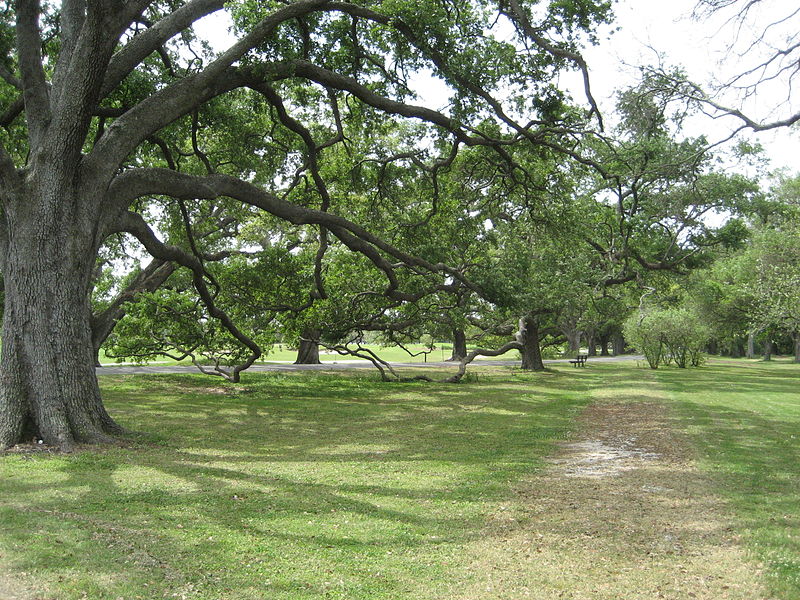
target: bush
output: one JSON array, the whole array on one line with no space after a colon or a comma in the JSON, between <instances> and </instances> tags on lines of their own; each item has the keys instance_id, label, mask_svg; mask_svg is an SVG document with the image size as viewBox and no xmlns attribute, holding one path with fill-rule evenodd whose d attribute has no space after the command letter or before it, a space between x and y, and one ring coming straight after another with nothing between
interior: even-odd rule
<instances>
[{"instance_id":1,"label":"bush","mask_svg":"<svg viewBox=\"0 0 800 600\"><path fill-rule=\"evenodd\" d=\"M652 369L656 369L661 363L674 361L679 368L685 368L689 365L696 367L704 363L702 350L710 337L710 330L696 314L684 308L670 308L668 309L649 310L632 316L624 325L624 336L644 355Z\"/></svg>"},{"instance_id":2,"label":"bush","mask_svg":"<svg viewBox=\"0 0 800 600\"><path fill-rule=\"evenodd\" d=\"M663 337L657 321L657 313L649 312L643 312L638 314L633 314L623 325L623 335L637 350L643 353L651 369L658 369L664 354Z\"/></svg>"}]
</instances>

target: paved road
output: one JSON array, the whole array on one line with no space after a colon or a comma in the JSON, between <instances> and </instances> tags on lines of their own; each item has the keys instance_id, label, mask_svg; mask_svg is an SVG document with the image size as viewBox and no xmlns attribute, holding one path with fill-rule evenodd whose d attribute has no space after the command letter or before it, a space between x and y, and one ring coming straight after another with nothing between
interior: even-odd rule
<instances>
[{"instance_id":1,"label":"paved road","mask_svg":"<svg viewBox=\"0 0 800 600\"><path fill-rule=\"evenodd\" d=\"M374 369L375 367L369 362L361 360L341 360L333 362L328 362L318 365L296 365L292 363L271 363L252 365L247 372L288 371L323 371L357 369ZM111 365L96 368L97 375L144 374L199 373L198 369L193 366L171 365L126 366ZM422 368L426 367L455 368L457 363L449 362L430 362L426 363L389 363L396 368ZM612 362L628 360L641 360L642 356L628 355L613 357L591 357L587 364L594 362ZM479 360L471 364L478 366L514 366L519 364L518 360ZM568 359L543 360L545 364L568 363Z\"/></svg>"}]
</instances>

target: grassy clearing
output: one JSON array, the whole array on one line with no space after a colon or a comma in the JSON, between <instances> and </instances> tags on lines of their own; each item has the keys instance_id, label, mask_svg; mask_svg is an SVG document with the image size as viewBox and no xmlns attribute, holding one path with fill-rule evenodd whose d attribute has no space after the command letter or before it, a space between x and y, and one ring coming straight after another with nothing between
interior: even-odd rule
<instances>
[{"instance_id":1,"label":"grassy clearing","mask_svg":"<svg viewBox=\"0 0 800 600\"><path fill-rule=\"evenodd\" d=\"M373 374L249 374L240 386L226 386L201 375L107 376L101 380L111 412L128 426L148 433L129 447L59 457L35 452L0 456L0 566L47 587L47 600L166 598L251 600L357 599L622 598L750 598L758 570L739 552L738 530L752 555L763 562L775 597L798 598L800 491L797 443L800 433L797 365L716 361L699 370L637 368L634 363L594 364L584 370L561 365L545 375L484 367L470 385L380 384ZM614 423L623 438L638 428L659 435L672 426L686 433L678 445L696 445L712 483L689 474L690 458L680 458L627 479L629 487L614 487L614 478L579 488L554 472L542 459L557 452L555 444L580 428L610 443L620 437L602 423ZM586 405L621 407L646 400L655 412L626 420L622 414L587 420ZM666 457L676 441L639 434L637 445ZM728 586L729 572L738 570L737 583ZM673 416L658 416L666 403ZM735 528L725 520L732 509Z\"/></svg>"},{"instance_id":2,"label":"grassy clearing","mask_svg":"<svg viewBox=\"0 0 800 600\"><path fill-rule=\"evenodd\" d=\"M104 377L102 382L110 410L126 425L149 433L132 447L64 456L37 453L6 455L0 461L0 546L13 570L33 574L59 600L86 598L310 599L329 598L365 599L446 597L454 579L469 577L464 549L483 534L486 518L508 499L515 484L536 469L555 441L566 436L576 413L588 401L587 386L567 370L544 375L515 373L485 374L471 385L379 384L373 376L249 375L241 386L226 387L199 375Z\"/></svg>"},{"instance_id":3,"label":"grassy clearing","mask_svg":"<svg viewBox=\"0 0 800 600\"><path fill-rule=\"evenodd\" d=\"M699 370L663 369L656 373L657 380L668 389L679 416L700 452L702 467L712 474L718 490L732 507L748 547L763 564L772 593L778 598L793 599L800 597L800 366L784 360L769 363L740 360L718 360Z\"/></svg>"}]
</instances>

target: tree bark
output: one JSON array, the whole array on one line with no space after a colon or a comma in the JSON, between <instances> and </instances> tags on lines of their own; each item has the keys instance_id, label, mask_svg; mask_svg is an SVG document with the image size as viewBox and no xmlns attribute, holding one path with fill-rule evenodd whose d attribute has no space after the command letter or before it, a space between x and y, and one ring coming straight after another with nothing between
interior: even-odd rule
<instances>
[{"instance_id":1,"label":"tree bark","mask_svg":"<svg viewBox=\"0 0 800 600\"><path fill-rule=\"evenodd\" d=\"M580 347L581 333L579 329L573 328L565 328L564 333L567 339L568 347L568 354L571 356L575 355L580 352Z\"/></svg>"},{"instance_id":2,"label":"tree bark","mask_svg":"<svg viewBox=\"0 0 800 600\"><path fill-rule=\"evenodd\" d=\"M0 448L36 438L65 451L71 451L77 443L107 443L123 431L108 415L101 401L92 352L89 293L97 253L96 226L76 198L64 197L60 194L70 186L50 185L44 176L22 202L8 203L5 216L13 231L4 255L5 309L3 318L0 407Z\"/></svg>"},{"instance_id":3,"label":"tree bark","mask_svg":"<svg viewBox=\"0 0 800 600\"><path fill-rule=\"evenodd\" d=\"M542 359L539 341L539 324L535 317L528 316L520 319L518 336L518 340L522 345L521 353L522 357L521 369L525 370L541 371L545 369Z\"/></svg>"},{"instance_id":4,"label":"tree bark","mask_svg":"<svg viewBox=\"0 0 800 600\"><path fill-rule=\"evenodd\" d=\"M796 331L794 334L794 363L800 363L800 331Z\"/></svg>"},{"instance_id":5,"label":"tree bark","mask_svg":"<svg viewBox=\"0 0 800 600\"><path fill-rule=\"evenodd\" d=\"M610 336L606 335L600 336L599 343L600 341L601 356L609 356L609 350L608 348Z\"/></svg>"},{"instance_id":6,"label":"tree bark","mask_svg":"<svg viewBox=\"0 0 800 600\"><path fill-rule=\"evenodd\" d=\"M755 333L748 333L747 343L746 358L751 359L755 358Z\"/></svg>"},{"instance_id":7,"label":"tree bark","mask_svg":"<svg viewBox=\"0 0 800 600\"><path fill-rule=\"evenodd\" d=\"M771 339L767 338L764 343L764 347L763 360L766 361L771 361L773 352L773 343Z\"/></svg>"},{"instance_id":8,"label":"tree bark","mask_svg":"<svg viewBox=\"0 0 800 600\"><path fill-rule=\"evenodd\" d=\"M625 341L623 335L620 333L615 333L612 339L612 352L613 356L618 356L623 354L625 349Z\"/></svg>"},{"instance_id":9,"label":"tree bark","mask_svg":"<svg viewBox=\"0 0 800 600\"><path fill-rule=\"evenodd\" d=\"M296 360L294 364L321 364L319 352L319 341L320 331L312 328L306 328L302 332Z\"/></svg>"},{"instance_id":10,"label":"tree bark","mask_svg":"<svg viewBox=\"0 0 800 600\"><path fill-rule=\"evenodd\" d=\"M594 334L588 334L587 337L587 356L596 356L596 342Z\"/></svg>"},{"instance_id":11,"label":"tree bark","mask_svg":"<svg viewBox=\"0 0 800 600\"><path fill-rule=\"evenodd\" d=\"M453 331L453 344L451 356L446 360L456 362L463 360L467 355L466 335L464 330L460 328L455 328Z\"/></svg>"}]
</instances>

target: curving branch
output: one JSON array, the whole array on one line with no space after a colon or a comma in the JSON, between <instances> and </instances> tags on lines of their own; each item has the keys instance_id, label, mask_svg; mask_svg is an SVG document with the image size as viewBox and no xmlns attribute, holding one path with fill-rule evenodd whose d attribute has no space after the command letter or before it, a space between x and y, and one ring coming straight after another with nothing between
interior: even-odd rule
<instances>
[{"instance_id":1,"label":"curving branch","mask_svg":"<svg viewBox=\"0 0 800 600\"><path fill-rule=\"evenodd\" d=\"M51 116L48 86L42 62L42 56L41 52L42 42L38 24L40 5L37 0L22 0L16 3L16 16L17 50L23 90L24 105L28 108L28 123L30 143L31 147L37 147L44 134Z\"/></svg>"},{"instance_id":2,"label":"curving branch","mask_svg":"<svg viewBox=\"0 0 800 600\"><path fill-rule=\"evenodd\" d=\"M240 378L240 372L250 367L262 354L261 349L256 342L242 332L227 314L216 305L214 296L210 291L205 281L206 271L199 258L182 250L176 246L164 244L140 215L128 211L120 221L120 230L129 233L138 239L152 256L161 260L174 262L189 269L193 275L193 284L210 316L218 320L229 333L239 342L250 350L250 355L241 363L229 368L224 368L217 364L212 372L195 363L204 373L220 376L232 382L238 382Z\"/></svg>"},{"instance_id":3,"label":"curving branch","mask_svg":"<svg viewBox=\"0 0 800 600\"><path fill-rule=\"evenodd\" d=\"M512 341L507 343L499 348L494 350L490 349L477 348L468 353L460 362L457 372L443 381L446 383L458 383L465 375L467 366L479 356L486 356L493 357L500 356L510 351L515 350L523 351L523 344L517 341Z\"/></svg>"},{"instance_id":4,"label":"curving branch","mask_svg":"<svg viewBox=\"0 0 800 600\"><path fill-rule=\"evenodd\" d=\"M173 83L139 103L124 114L110 126L85 161L84 167L87 172L102 171L108 164L119 165L145 139L175 120L189 113L207 101L223 93L244 85L242 74L231 66L270 35L283 23L309 13L325 4L327 0L297 0L275 10L202 70ZM131 64L127 65L133 69L138 63ZM101 94L110 91L103 87ZM186 19L196 15L185 15ZM155 51L156 45L150 51Z\"/></svg>"},{"instance_id":5,"label":"curving branch","mask_svg":"<svg viewBox=\"0 0 800 600\"><path fill-rule=\"evenodd\" d=\"M155 257L133 279L114 299L103 311L92 315L90 324L92 331L92 344L96 360L101 345L103 344L117 323L126 313L125 307L126 303L136 299L140 294L157 290L171 275L177 268L175 264Z\"/></svg>"},{"instance_id":6,"label":"curving branch","mask_svg":"<svg viewBox=\"0 0 800 600\"><path fill-rule=\"evenodd\" d=\"M112 90L150 54L157 51L164 43L196 21L223 8L225 4L224 0L192 0L161 19L143 32L136 35L116 53L112 57L109 63L101 90L102 97Z\"/></svg>"},{"instance_id":7,"label":"curving branch","mask_svg":"<svg viewBox=\"0 0 800 600\"><path fill-rule=\"evenodd\" d=\"M603 130L602 114L591 90L588 65L580 54L557 46L537 33L531 24L525 12L517 0L507 0L510 10L503 12L507 17L518 26L525 35L532 40L541 48L556 57L565 59L575 64L582 73L584 85L584 91L591 108L590 115L593 114L597 117L601 131Z\"/></svg>"},{"instance_id":8,"label":"curving branch","mask_svg":"<svg viewBox=\"0 0 800 600\"><path fill-rule=\"evenodd\" d=\"M390 363L380 358L374 351L359 344L354 348L349 347L350 342L343 344L330 345L320 342L320 344L328 350L334 351L343 356L352 356L370 361L376 367L380 373L382 381L386 382L401 379ZM393 379L387 375L387 371L392 375Z\"/></svg>"},{"instance_id":9,"label":"curving branch","mask_svg":"<svg viewBox=\"0 0 800 600\"><path fill-rule=\"evenodd\" d=\"M450 276L478 294L482 291L458 270L441 263L432 263L402 251L341 216L293 204L255 186L234 177L221 174L202 176L188 175L165 169L134 169L121 173L111 185L108 192L109 202L115 202L121 211L136 198L146 195L168 195L176 198L193 199L197 198L210 199L226 196L263 210L295 225L322 225L343 242L347 247L368 257L389 279L390 284L385 291L385 295L399 300L414 301L425 294L405 294L399 291L399 283L395 274L396 266L383 257L382 252L400 262L402 266L422 269L430 273L440 273ZM447 292L456 286L441 284L436 287Z\"/></svg>"},{"instance_id":10,"label":"curving branch","mask_svg":"<svg viewBox=\"0 0 800 600\"><path fill-rule=\"evenodd\" d=\"M0 76L6 83L19 90L22 90L23 86L21 80L14 75L5 65L0 64Z\"/></svg>"}]
</instances>

